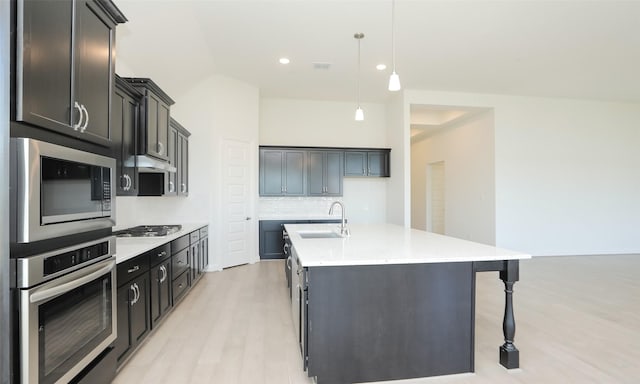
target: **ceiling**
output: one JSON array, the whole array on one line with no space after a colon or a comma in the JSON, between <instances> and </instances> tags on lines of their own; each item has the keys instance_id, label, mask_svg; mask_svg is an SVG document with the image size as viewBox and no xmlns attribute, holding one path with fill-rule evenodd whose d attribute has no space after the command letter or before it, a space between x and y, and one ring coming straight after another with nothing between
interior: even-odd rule
<instances>
[{"instance_id":1,"label":"ceiling","mask_svg":"<svg viewBox=\"0 0 640 384\"><path fill-rule=\"evenodd\" d=\"M170 94L180 92L212 74L221 74L258 86L262 97L274 97L345 101L356 100L357 86L357 42L352 36L357 32L365 33L361 48L361 101L366 102L385 102L390 94L386 88L391 65L391 0L230 0L226 1L156 0L114 0L130 21L118 27L117 38L118 54L136 76L151 77ZM462 1L396 0L396 55L397 69L404 89L491 93L640 102L640 1ZM329 63L329 69L314 69L314 63ZM283 55L292 62L285 66L277 62ZM383 62L390 68L381 72L374 68Z\"/></svg>"}]
</instances>

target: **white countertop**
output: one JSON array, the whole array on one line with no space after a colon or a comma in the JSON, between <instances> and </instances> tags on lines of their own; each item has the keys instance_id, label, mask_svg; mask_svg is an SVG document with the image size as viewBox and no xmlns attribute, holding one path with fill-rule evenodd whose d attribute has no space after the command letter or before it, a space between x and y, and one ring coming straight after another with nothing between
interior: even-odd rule
<instances>
[{"instance_id":1,"label":"white countertop","mask_svg":"<svg viewBox=\"0 0 640 384\"><path fill-rule=\"evenodd\" d=\"M166 236L150 237L116 237L116 263L120 263L174 240L190 233L198 229L208 225L208 223L192 223L182 224L181 230Z\"/></svg>"},{"instance_id":2,"label":"white countertop","mask_svg":"<svg viewBox=\"0 0 640 384\"><path fill-rule=\"evenodd\" d=\"M312 238L303 239L297 232L302 231L331 231L340 232L339 225L335 224L286 224L285 226L302 267L325 266L395 264L428 263L481 261L525 259L532 258L528 254L428 232L406 228L392 224L359 224L347 225L352 236L344 238Z\"/></svg>"},{"instance_id":3,"label":"white countertop","mask_svg":"<svg viewBox=\"0 0 640 384\"><path fill-rule=\"evenodd\" d=\"M266 214L259 216L259 220L341 220L341 215L316 215L318 214L313 215L297 214Z\"/></svg>"}]
</instances>

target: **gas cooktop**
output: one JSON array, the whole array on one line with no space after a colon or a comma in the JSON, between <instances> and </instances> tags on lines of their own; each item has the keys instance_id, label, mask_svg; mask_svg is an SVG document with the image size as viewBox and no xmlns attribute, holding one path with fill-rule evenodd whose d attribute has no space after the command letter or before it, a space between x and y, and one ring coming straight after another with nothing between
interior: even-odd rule
<instances>
[{"instance_id":1,"label":"gas cooktop","mask_svg":"<svg viewBox=\"0 0 640 384\"><path fill-rule=\"evenodd\" d=\"M130 228L113 232L114 235L118 237L162 237L180 231L182 227L181 225L141 225L134 227Z\"/></svg>"}]
</instances>

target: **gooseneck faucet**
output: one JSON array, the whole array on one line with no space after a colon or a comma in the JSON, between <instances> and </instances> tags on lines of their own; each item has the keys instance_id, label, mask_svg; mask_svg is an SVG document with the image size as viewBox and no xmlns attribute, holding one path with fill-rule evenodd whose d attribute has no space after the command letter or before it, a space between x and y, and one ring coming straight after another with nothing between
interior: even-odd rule
<instances>
[{"instance_id":1,"label":"gooseneck faucet","mask_svg":"<svg viewBox=\"0 0 640 384\"><path fill-rule=\"evenodd\" d=\"M341 207L341 221L340 234L343 236L350 236L350 232L349 231L346 227L346 221L345 217L346 217L344 204L340 201L336 201L332 203L332 204L329 211L329 215L332 215L335 206L338 205Z\"/></svg>"}]
</instances>

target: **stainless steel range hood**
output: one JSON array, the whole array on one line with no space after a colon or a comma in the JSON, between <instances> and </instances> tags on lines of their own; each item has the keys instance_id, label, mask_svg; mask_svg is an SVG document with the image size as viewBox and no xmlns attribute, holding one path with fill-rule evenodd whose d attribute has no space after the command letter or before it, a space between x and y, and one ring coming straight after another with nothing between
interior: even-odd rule
<instances>
[{"instance_id":1,"label":"stainless steel range hood","mask_svg":"<svg viewBox=\"0 0 640 384\"><path fill-rule=\"evenodd\" d=\"M177 168L173 166L167 162L161 161L149 156L143 155L138 155L130 158L124 163L128 167L137 167L140 172L169 172L173 173L177 172Z\"/></svg>"}]
</instances>

